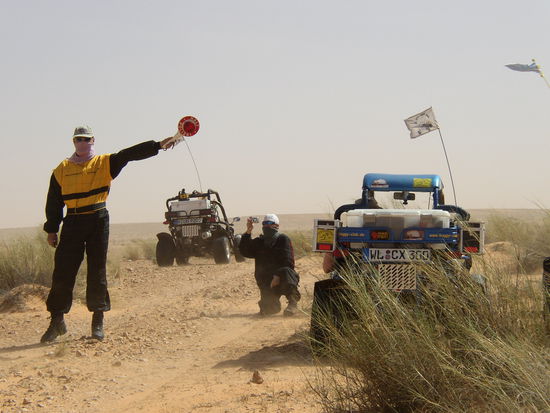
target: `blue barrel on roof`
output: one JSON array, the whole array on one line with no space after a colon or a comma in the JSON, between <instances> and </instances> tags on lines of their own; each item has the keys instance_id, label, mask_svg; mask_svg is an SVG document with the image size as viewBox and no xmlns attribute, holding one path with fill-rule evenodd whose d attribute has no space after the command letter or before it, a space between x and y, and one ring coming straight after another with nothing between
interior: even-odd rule
<instances>
[{"instance_id":1,"label":"blue barrel on roof","mask_svg":"<svg viewBox=\"0 0 550 413\"><path fill-rule=\"evenodd\" d=\"M422 192L432 192L436 189L440 190L443 189L443 184L439 175L429 174L391 174L369 173L364 176L363 183L363 189L379 191L399 191Z\"/></svg>"}]
</instances>

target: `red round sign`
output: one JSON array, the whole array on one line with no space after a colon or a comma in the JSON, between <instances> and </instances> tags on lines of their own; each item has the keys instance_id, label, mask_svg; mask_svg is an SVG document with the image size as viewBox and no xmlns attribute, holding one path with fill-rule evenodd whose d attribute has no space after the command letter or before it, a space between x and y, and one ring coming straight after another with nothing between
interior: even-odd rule
<instances>
[{"instance_id":1,"label":"red round sign","mask_svg":"<svg viewBox=\"0 0 550 413\"><path fill-rule=\"evenodd\" d=\"M187 137L195 135L198 131L200 127L199 120L192 116L185 116L179 121L178 126L178 130L181 135Z\"/></svg>"}]
</instances>

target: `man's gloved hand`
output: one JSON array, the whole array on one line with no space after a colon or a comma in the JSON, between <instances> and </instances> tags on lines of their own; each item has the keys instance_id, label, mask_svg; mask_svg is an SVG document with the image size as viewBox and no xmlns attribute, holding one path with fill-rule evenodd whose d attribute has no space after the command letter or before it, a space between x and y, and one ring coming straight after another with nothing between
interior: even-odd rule
<instances>
[{"instance_id":1,"label":"man's gloved hand","mask_svg":"<svg viewBox=\"0 0 550 413\"><path fill-rule=\"evenodd\" d=\"M279 285L280 283L280 276L274 275L271 282L270 287L271 288L273 288Z\"/></svg>"},{"instance_id":2,"label":"man's gloved hand","mask_svg":"<svg viewBox=\"0 0 550 413\"><path fill-rule=\"evenodd\" d=\"M57 233L48 233L47 237L47 241L49 245L55 248L57 246L58 242L58 238Z\"/></svg>"}]
</instances>

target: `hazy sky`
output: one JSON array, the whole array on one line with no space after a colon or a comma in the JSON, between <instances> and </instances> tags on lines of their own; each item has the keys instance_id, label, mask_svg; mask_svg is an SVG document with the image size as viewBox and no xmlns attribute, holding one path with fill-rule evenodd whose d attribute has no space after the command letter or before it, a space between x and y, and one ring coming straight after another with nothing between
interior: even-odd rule
<instances>
[{"instance_id":1,"label":"hazy sky","mask_svg":"<svg viewBox=\"0 0 550 413\"><path fill-rule=\"evenodd\" d=\"M363 175L368 172L441 174L450 199L451 185L439 136L436 131L411 141L403 119L432 106L442 131L452 167L458 201L464 208L536 208L539 203L549 208L550 90L537 74L510 71L504 64L537 62L550 73L550 2L546 1L331 1L73 1L0 1L1 91L0 95L2 147L0 158L1 228L41 225L44 221L44 205L52 168L73 152L72 131L77 124L90 124L96 135L96 152L111 153L143 141L174 135L179 118L194 114L201 122L201 131L188 141L196 161L204 188L219 190L229 215L316 212L325 213L360 196ZM200 189L188 150L183 144L148 160L130 163L113 183L108 203L112 222L152 222L164 220L165 200L182 189Z\"/></svg>"}]
</instances>

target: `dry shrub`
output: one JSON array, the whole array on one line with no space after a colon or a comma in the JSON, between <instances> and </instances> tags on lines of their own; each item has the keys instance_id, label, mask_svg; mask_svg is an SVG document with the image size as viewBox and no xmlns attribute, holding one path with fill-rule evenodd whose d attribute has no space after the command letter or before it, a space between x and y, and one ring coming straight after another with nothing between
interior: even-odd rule
<instances>
[{"instance_id":1,"label":"dry shrub","mask_svg":"<svg viewBox=\"0 0 550 413\"><path fill-rule=\"evenodd\" d=\"M315 388L327 412L529 412L550 411L550 387L549 352L541 310L541 294L527 280L519 285L513 280L505 281L501 275L490 274L490 279L499 281L490 284L489 292L484 294L479 284L466 275L450 278L444 275L440 268L432 267L430 271L430 282L421 299L408 301L385 289L372 278L365 282L365 277L350 272L345 277L346 293L336 313L340 315L335 323L333 314L321 316L321 322L328 335L328 343L323 354L330 367L322 367Z\"/></svg>"},{"instance_id":2,"label":"dry shrub","mask_svg":"<svg viewBox=\"0 0 550 413\"><path fill-rule=\"evenodd\" d=\"M294 251L295 257L297 259L304 257L312 252L312 231L290 231L284 233L291 239Z\"/></svg>"},{"instance_id":3,"label":"dry shrub","mask_svg":"<svg viewBox=\"0 0 550 413\"><path fill-rule=\"evenodd\" d=\"M0 243L0 294L5 293L18 286L26 284L36 284L48 287L51 285L51 279L54 266L54 259L55 249L48 245L45 234L39 229L34 237L22 237L9 242ZM75 294L77 298L85 298L85 287L86 279L85 275L87 263L86 265L86 258L81 265L77 278L75 290ZM109 255L107 263L107 270L110 277L117 277L120 265L120 258L116 256L113 260Z\"/></svg>"},{"instance_id":4,"label":"dry shrub","mask_svg":"<svg viewBox=\"0 0 550 413\"><path fill-rule=\"evenodd\" d=\"M136 240L132 240L129 244L125 245L124 250L122 255L126 259L134 261L141 259L151 260L155 260L156 252L155 254L157 239L138 239Z\"/></svg>"},{"instance_id":5,"label":"dry shrub","mask_svg":"<svg viewBox=\"0 0 550 413\"><path fill-rule=\"evenodd\" d=\"M0 244L0 293L7 291L19 285L26 284L38 284L48 286L51 282L51 275L53 268L53 259L55 250L48 245L46 240L45 233L38 233L33 237L22 237L13 241Z\"/></svg>"},{"instance_id":6,"label":"dry shrub","mask_svg":"<svg viewBox=\"0 0 550 413\"><path fill-rule=\"evenodd\" d=\"M540 270L542 261L544 257L550 256L550 212L543 210L545 216L540 220L532 220L528 221L506 216L498 215L494 215L489 218L486 225L487 236L486 243L505 242L510 244L512 248L512 258L516 265L516 272L520 274L526 274L536 270Z\"/></svg>"}]
</instances>

